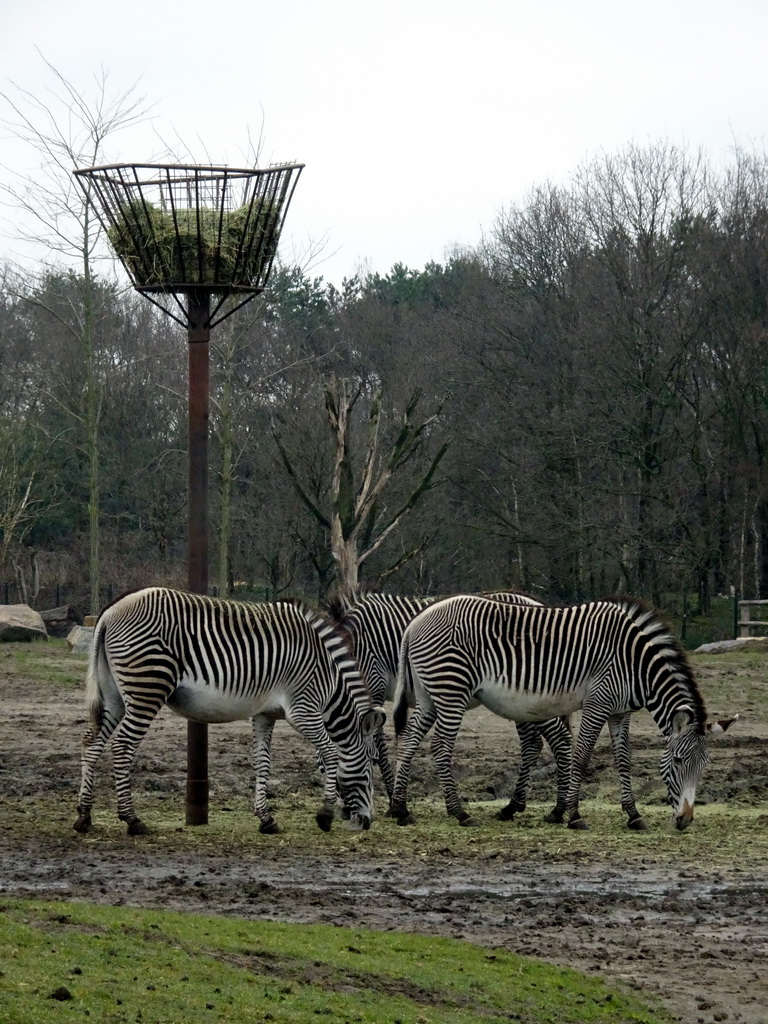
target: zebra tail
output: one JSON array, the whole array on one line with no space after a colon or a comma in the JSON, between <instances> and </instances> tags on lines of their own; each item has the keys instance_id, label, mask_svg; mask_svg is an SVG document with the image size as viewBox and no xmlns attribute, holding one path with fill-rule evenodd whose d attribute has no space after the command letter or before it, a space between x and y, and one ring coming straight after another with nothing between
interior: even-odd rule
<instances>
[{"instance_id":1,"label":"zebra tail","mask_svg":"<svg viewBox=\"0 0 768 1024\"><path fill-rule=\"evenodd\" d=\"M393 720L396 736L400 736L406 727L408 720L409 692L412 696L414 689L408 652L408 634L406 630L401 646L399 661L397 683L394 698Z\"/></svg>"},{"instance_id":2,"label":"zebra tail","mask_svg":"<svg viewBox=\"0 0 768 1024\"><path fill-rule=\"evenodd\" d=\"M87 713L89 717L93 736L97 735L101 727L104 710L104 700L103 685L108 679L114 687L106 658L105 649L105 631L103 627L104 619L100 618L95 628L86 677L85 700Z\"/></svg>"}]
</instances>

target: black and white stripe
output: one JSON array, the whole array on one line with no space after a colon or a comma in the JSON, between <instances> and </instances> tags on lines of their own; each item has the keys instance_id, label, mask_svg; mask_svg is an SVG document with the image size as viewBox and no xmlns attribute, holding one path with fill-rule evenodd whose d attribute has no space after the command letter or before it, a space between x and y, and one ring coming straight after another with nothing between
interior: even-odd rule
<instances>
[{"instance_id":1,"label":"black and white stripe","mask_svg":"<svg viewBox=\"0 0 768 1024\"><path fill-rule=\"evenodd\" d=\"M610 721L614 747L627 739L620 734L629 713L646 707L668 740L661 768L678 829L691 822L698 777L707 759L704 703L684 652L655 613L629 598L559 608L506 605L476 597L455 597L431 606L414 619L404 634L395 711L396 728L401 735L392 807L402 822L409 821L406 796L410 764L418 744L434 723L432 750L449 812L463 822L470 820L459 800L452 774L453 749L463 714L472 701L478 701L493 711L514 721L537 722L581 709L582 714L567 802L570 827L583 827L578 805L582 779L602 725ZM417 709L405 726L406 695L412 687Z\"/></svg>"},{"instance_id":2,"label":"black and white stripe","mask_svg":"<svg viewBox=\"0 0 768 1024\"><path fill-rule=\"evenodd\" d=\"M435 597L413 597L374 592L349 591L340 593L327 607L335 621L347 634L358 664L376 705L394 698L401 644L405 631L416 616L442 599ZM499 814L506 821L525 809L530 777L542 748L542 735L553 751L557 768L557 803L547 817L550 822L562 822L570 779L572 740L569 724L566 719L556 717L544 722L516 722L521 748L521 763L513 796ZM379 765L388 796L393 798L394 778L384 733L380 731L376 737ZM539 606L537 599L512 591L500 591L481 596L507 604Z\"/></svg>"},{"instance_id":3,"label":"black and white stripe","mask_svg":"<svg viewBox=\"0 0 768 1024\"><path fill-rule=\"evenodd\" d=\"M95 769L99 757L111 737L119 817L127 822L130 835L147 831L134 810L130 784L130 772L136 749L163 704L184 717L203 722L253 720L253 765L256 777L254 809L261 821L261 832L278 831L266 800L272 734L276 720L284 719L315 747L325 770L324 802L316 820L327 831L333 818L337 784L355 825L367 829L373 817L372 757L376 756L372 738L384 723L384 714L373 702L342 635L325 616L299 603L247 604L154 587L126 595L104 610L96 625L85 691L91 725L83 740L82 773L76 830L85 832L90 827Z\"/></svg>"}]
</instances>

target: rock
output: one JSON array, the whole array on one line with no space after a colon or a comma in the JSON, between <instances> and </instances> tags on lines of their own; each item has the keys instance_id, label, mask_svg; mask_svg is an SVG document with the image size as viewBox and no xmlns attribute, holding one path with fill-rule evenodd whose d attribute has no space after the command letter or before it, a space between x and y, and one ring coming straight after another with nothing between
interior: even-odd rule
<instances>
[{"instance_id":1,"label":"rock","mask_svg":"<svg viewBox=\"0 0 768 1024\"><path fill-rule=\"evenodd\" d=\"M703 644L692 653L713 654L727 653L731 651L768 653L768 637L741 637L735 639Z\"/></svg>"},{"instance_id":2,"label":"rock","mask_svg":"<svg viewBox=\"0 0 768 1024\"><path fill-rule=\"evenodd\" d=\"M94 631L93 627L81 626L75 626L69 633L66 638L71 653L90 653Z\"/></svg>"},{"instance_id":3,"label":"rock","mask_svg":"<svg viewBox=\"0 0 768 1024\"><path fill-rule=\"evenodd\" d=\"M47 639L48 635L45 624L40 614L25 604L0 605L0 641L27 641L40 638Z\"/></svg>"},{"instance_id":4,"label":"rock","mask_svg":"<svg viewBox=\"0 0 768 1024\"><path fill-rule=\"evenodd\" d=\"M61 607L44 610L40 612L49 636L65 638L74 625L83 625L83 616L74 606L66 605Z\"/></svg>"}]
</instances>

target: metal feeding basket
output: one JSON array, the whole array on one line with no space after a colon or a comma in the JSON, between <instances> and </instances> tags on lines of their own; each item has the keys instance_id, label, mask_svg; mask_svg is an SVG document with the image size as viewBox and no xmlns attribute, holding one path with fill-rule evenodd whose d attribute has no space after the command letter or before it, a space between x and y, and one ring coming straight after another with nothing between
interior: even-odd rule
<instances>
[{"instance_id":1,"label":"metal feeding basket","mask_svg":"<svg viewBox=\"0 0 768 1024\"><path fill-rule=\"evenodd\" d=\"M203 292L220 297L208 320L211 327L218 311L229 298L226 317L265 288L273 262L284 220L303 165L290 163L257 170L203 165L119 164L77 170L73 173L96 212L112 246L134 284L135 288L183 325L187 324L185 305L176 298L181 315L174 314L159 298Z\"/></svg>"}]
</instances>

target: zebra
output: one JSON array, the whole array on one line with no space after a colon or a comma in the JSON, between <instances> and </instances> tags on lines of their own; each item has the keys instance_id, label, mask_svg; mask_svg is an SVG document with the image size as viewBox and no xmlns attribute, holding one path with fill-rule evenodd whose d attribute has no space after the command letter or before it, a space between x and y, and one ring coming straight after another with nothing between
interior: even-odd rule
<instances>
[{"instance_id":1,"label":"zebra","mask_svg":"<svg viewBox=\"0 0 768 1024\"><path fill-rule=\"evenodd\" d=\"M337 624L349 636L349 642L375 703L379 705L394 698L401 641L409 623L422 611L437 602L441 598L405 596L358 590L344 590L337 593L327 605L327 610ZM569 722L565 719L557 717L545 722L516 722L521 747L521 761L515 789L507 805L497 815L503 820L511 821L515 814L524 811L531 772L543 747L542 736L546 739L554 754L557 768L557 802L544 820L558 824L564 820L565 804L570 779L572 740ZM390 803L394 788L394 777L383 731L379 731L375 737L378 764ZM483 595L487 598L513 604L540 605L536 599L513 591L500 591Z\"/></svg>"},{"instance_id":2,"label":"zebra","mask_svg":"<svg viewBox=\"0 0 768 1024\"><path fill-rule=\"evenodd\" d=\"M90 725L83 739L80 787L75 831L89 831L96 763L111 736L118 812L130 835L146 834L147 828L135 812L130 785L130 772L138 745L164 703L182 717L208 723L251 719L255 781L254 811L260 820L260 832L267 834L280 831L266 800L274 722L283 718L318 750L325 770L323 803L315 818L321 830L330 831L338 786L351 813L352 828L368 829L374 816L372 766L375 753L373 738L385 722L384 712L373 703L342 636L326 616L297 601L251 604L208 597L154 586L121 597L102 612L96 624L86 682L86 696Z\"/></svg>"},{"instance_id":3,"label":"zebra","mask_svg":"<svg viewBox=\"0 0 768 1024\"><path fill-rule=\"evenodd\" d=\"M566 807L569 828L587 828L578 808L582 780L598 735L608 719L646 707L667 739L660 766L677 830L684 830L693 819L696 785L708 758L706 734L722 732L736 719L707 724L705 706L686 654L655 612L633 598L620 598L565 607L503 605L480 597L462 596L438 602L419 614L406 629L402 642L395 707L395 725L399 740L392 810L403 825L412 820L406 804L409 770L416 748L434 723L432 751L448 811L462 824L473 824L460 802L452 772L453 749L464 711L474 699L505 718L533 722L582 710ZM408 685L413 688L417 706L406 725Z\"/></svg>"}]
</instances>

